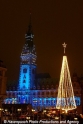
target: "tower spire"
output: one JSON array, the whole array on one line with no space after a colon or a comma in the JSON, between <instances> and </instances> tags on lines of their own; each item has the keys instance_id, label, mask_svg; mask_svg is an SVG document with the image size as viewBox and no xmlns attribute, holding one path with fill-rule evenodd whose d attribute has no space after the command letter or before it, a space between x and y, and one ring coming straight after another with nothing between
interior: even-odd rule
<instances>
[{"instance_id":1,"label":"tower spire","mask_svg":"<svg viewBox=\"0 0 83 124\"><path fill-rule=\"evenodd\" d=\"M62 44L64 48L64 53L65 55L65 51L67 44L66 45L64 41L64 44Z\"/></svg>"},{"instance_id":2,"label":"tower spire","mask_svg":"<svg viewBox=\"0 0 83 124\"><path fill-rule=\"evenodd\" d=\"M28 28L28 33L27 31L28 34L32 33L32 29L31 20L31 14L30 12L30 16Z\"/></svg>"},{"instance_id":3,"label":"tower spire","mask_svg":"<svg viewBox=\"0 0 83 124\"><path fill-rule=\"evenodd\" d=\"M31 24L31 11L30 14L30 23L28 24Z\"/></svg>"}]
</instances>

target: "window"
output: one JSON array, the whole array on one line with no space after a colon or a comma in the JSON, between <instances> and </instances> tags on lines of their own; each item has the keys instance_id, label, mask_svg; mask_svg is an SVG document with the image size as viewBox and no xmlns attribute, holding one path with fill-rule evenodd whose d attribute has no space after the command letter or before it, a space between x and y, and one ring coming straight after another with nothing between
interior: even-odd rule
<instances>
[{"instance_id":1,"label":"window","mask_svg":"<svg viewBox=\"0 0 83 124\"><path fill-rule=\"evenodd\" d=\"M44 92L42 92L42 95L44 95Z\"/></svg>"},{"instance_id":2,"label":"window","mask_svg":"<svg viewBox=\"0 0 83 124\"><path fill-rule=\"evenodd\" d=\"M33 95L36 95L34 91Z\"/></svg>"},{"instance_id":3,"label":"window","mask_svg":"<svg viewBox=\"0 0 83 124\"><path fill-rule=\"evenodd\" d=\"M40 92L38 92L38 95L40 95Z\"/></svg>"},{"instance_id":4,"label":"window","mask_svg":"<svg viewBox=\"0 0 83 124\"><path fill-rule=\"evenodd\" d=\"M13 93L12 96L15 97L15 93Z\"/></svg>"},{"instance_id":5,"label":"window","mask_svg":"<svg viewBox=\"0 0 83 124\"><path fill-rule=\"evenodd\" d=\"M49 85L47 85L47 89L49 89Z\"/></svg>"},{"instance_id":6,"label":"window","mask_svg":"<svg viewBox=\"0 0 83 124\"><path fill-rule=\"evenodd\" d=\"M46 99L46 103L47 105L49 101L47 100L49 99Z\"/></svg>"},{"instance_id":7,"label":"window","mask_svg":"<svg viewBox=\"0 0 83 124\"><path fill-rule=\"evenodd\" d=\"M9 99L11 97L11 93L9 93Z\"/></svg>"},{"instance_id":8,"label":"window","mask_svg":"<svg viewBox=\"0 0 83 124\"><path fill-rule=\"evenodd\" d=\"M23 80L23 83L26 83L26 80Z\"/></svg>"},{"instance_id":9,"label":"window","mask_svg":"<svg viewBox=\"0 0 83 124\"><path fill-rule=\"evenodd\" d=\"M54 92L51 92L51 95L54 95Z\"/></svg>"},{"instance_id":10,"label":"window","mask_svg":"<svg viewBox=\"0 0 83 124\"><path fill-rule=\"evenodd\" d=\"M49 92L46 92L46 95L49 95Z\"/></svg>"},{"instance_id":11,"label":"window","mask_svg":"<svg viewBox=\"0 0 83 124\"><path fill-rule=\"evenodd\" d=\"M54 103L53 99L52 101L51 99L51 105L55 104Z\"/></svg>"},{"instance_id":12,"label":"window","mask_svg":"<svg viewBox=\"0 0 83 124\"><path fill-rule=\"evenodd\" d=\"M18 95L18 92L15 94Z\"/></svg>"}]
</instances>

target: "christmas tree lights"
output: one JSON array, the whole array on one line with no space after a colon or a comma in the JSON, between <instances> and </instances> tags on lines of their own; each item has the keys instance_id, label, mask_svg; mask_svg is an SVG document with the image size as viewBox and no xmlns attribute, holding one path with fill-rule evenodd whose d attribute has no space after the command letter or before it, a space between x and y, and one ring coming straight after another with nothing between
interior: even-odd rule
<instances>
[{"instance_id":1,"label":"christmas tree lights","mask_svg":"<svg viewBox=\"0 0 83 124\"><path fill-rule=\"evenodd\" d=\"M72 84L70 74L67 60L67 56L65 55L63 56L62 65L60 77L60 80L58 90L57 101L56 108L61 110L65 110L66 113L68 110L76 109L76 105L74 95ZM63 45L64 49L64 54L65 52L66 44L64 43Z\"/></svg>"}]
</instances>

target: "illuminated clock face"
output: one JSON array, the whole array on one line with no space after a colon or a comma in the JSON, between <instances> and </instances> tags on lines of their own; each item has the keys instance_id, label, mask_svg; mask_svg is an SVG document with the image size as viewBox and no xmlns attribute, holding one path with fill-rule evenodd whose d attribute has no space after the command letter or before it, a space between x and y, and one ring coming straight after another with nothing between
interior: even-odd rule
<instances>
[{"instance_id":1,"label":"illuminated clock face","mask_svg":"<svg viewBox=\"0 0 83 124\"><path fill-rule=\"evenodd\" d=\"M23 73L27 73L27 69L25 67L23 70Z\"/></svg>"}]
</instances>

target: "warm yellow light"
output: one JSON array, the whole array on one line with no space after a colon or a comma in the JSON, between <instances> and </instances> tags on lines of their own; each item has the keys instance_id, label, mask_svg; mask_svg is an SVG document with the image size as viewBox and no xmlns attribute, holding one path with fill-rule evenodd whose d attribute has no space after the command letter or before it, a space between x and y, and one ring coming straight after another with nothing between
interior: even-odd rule
<instances>
[{"instance_id":1,"label":"warm yellow light","mask_svg":"<svg viewBox=\"0 0 83 124\"><path fill-rule=\"evenodd\" d=\"M55 117L55 120L58 120L59 118L60 117Z\"/></svg>"},{"instance_id":2,"label":"warm yellow light","mask_svg":"<svg viewBox=\"0 0 83 124\"><path fill-rule=\"evenodd\" d=\"M66 114L68 111L69 110L65 110Z\"/></svg>"},{"instance_id":3,"label":"warm yellow light","mask_svg":"<svg viewBox=\"0 0 83 124\"><path fill-rule=\"evenodd\" d=\"M26 117L27 120L30 120L30 117Z\"/></svg>"},{"instance_id":4,"label":"warm yellow light","mask_svg":"<svg viewBox=\"0 0 83 124\"><path fill-rule=\"evenodd\" d=\"M21 109L17 109L17 111L21 111Z\"/></svg>"},{"instance_id":5,"label":"warm yellow light","mask_svg":"<svg viewBox=\"0 0 83 124\"><path fill-rule=\"evenodd\" d=\"M82 119L83 117L83 115L81 114L80 115Z\"/></svg>"},{"instance_id":6,"label":"warm yellow light","mask_svg":"<svg viewBox=\"0 0 83 124\"><path fill-rule=\"evenodd\" d=\"M52 111L52 113L56 113L56 111Z\"/></svg>"},{"instance_id":7,"label":"warm yellow light","mask_svg":"<svg viewBox=\"0 0 83 124\"><path fill-rule=\"evenodd\" d=\"M36 110L32 109L32 113L33 112Z\"/></svg>"},{"instance_id":8,"label":"warm yellow light","mask_svg":"<svg viewBox=\"0 0 83 124\"><path fill-rule=\"evenodd\" d=\"M44 114L46 111L47 110L43 110Z\"/></svg>"},{"instance_id":9,"label":"warm yellow light","mask_svg":"<svg viewBox=\"0 0 83 124\"><path fill-rule=\"evenodd\" d=\"M67 56L63 56L62 66L61 71L60 80L59 84L58 91L57 99L56 108L61 110L65 110L66 113L69 109L70 110L76 109L76 105L74 95L73 88L70 75L68 64L67 60Z\"/></svg>"},{"instance_id":10,"label":"warm yellow light","mask_svg":"<svg viewBox=\"0 0 83 124\"><path fill-rule=\"evenodd\" d=\"M6 112L9 110L5 109L5 113Z\"/></svg>"},{"instance_id":11,"label":"warm yellow light","mask_svg":"<svg viewBox=\"0 0 83 124\"><path fill-rule=\"evenodd\" d=\"M74 120L78 120L78 118L74 118Z\"/></svg>"},{"instance_id":12,"label":"warm yellow light","mask_svg":"<svg viewBox=\"0 0 83 124\"><path fill-rule=\"evenodd\" d=\"M48 117L50 117L50 114L47 114Z\"/></svg>"}]
</instances>

